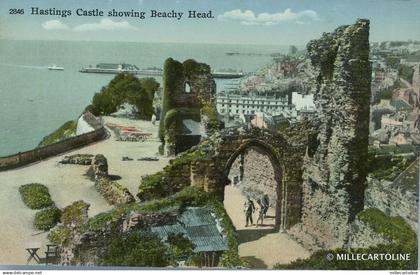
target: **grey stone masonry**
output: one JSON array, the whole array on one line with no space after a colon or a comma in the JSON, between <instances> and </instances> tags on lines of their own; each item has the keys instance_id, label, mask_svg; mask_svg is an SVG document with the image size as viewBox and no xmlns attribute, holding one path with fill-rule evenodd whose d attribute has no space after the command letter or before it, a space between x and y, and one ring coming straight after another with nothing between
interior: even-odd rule
<instances>
[{"instance_id":1,"label":"grey stone masonry","mask_svg":"<svg viewBox=\"0 0 420 275\"><path fill-rule=\"evenodd\" d=\"M368 147L371 69L369 58L369 21L360 19L355 24L347 26L341 26L332 33L324 33L320 39L308 42L307 48L315 74L312 85L314 96L314 102L318 111L315 121L318 125L318 133L307 152L304 162L304 169L302 221L306 229L326 247L340 247L348 241L349 235L349 224L355 219L355 215L363 209L364 193L366 183Z\"/></svg>"}]
</instances>

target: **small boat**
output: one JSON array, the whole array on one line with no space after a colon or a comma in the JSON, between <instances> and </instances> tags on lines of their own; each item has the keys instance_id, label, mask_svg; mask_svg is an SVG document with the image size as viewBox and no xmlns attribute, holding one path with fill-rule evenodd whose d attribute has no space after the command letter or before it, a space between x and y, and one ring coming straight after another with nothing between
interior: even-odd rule
<instances>
[{"instance_id":1,"label":"small boat","mask_svg":"<svg viewBox=\"0 0 420 275\"><path fill-rule=\"evenodd\" d=\"M48 70L64 70L64 68L63 67L59 67L54 64L50 66L49 65Z\"/></svg>"}]
</instances>

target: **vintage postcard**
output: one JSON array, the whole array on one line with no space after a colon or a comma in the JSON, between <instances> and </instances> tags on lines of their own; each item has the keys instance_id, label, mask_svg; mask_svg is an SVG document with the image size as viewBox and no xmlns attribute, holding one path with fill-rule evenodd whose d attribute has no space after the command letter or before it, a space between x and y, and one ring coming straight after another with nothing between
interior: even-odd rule
<instances>
[{"instance_id":1,"label":"vintage postcard","mask_svg":"<svg viewBox=\"0 0 420 275\"><path fill-rule=\"evenodd\" d=\"M160 268L166 270L191 269L362 270L418 270L418 215L420 124L420 1L416 0L283 0L216 0L126 0L23 1L1 0L0 10L0 267L6 269L31 269Z\"/></svg>"}]
</instances>

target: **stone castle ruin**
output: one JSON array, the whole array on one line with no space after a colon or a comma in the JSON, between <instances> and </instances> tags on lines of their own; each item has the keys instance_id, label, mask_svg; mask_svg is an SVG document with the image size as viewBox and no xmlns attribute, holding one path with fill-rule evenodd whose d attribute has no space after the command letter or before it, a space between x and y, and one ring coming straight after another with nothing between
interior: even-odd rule
<instances>
[{"instance_id":1,"label":"stone castle ruin","mask_svg":"<svg viewBox=\"0 0 420 275\"><path fill-rule=\"evenodd\" d=\"M217 114L214 99L216 91L216 85L208 65L189 59L182 63L170 58L165 61L164 68L164 75L162 111L160 121L160 130L159 134L166 155L174 155L187 149L199 143L202 137L206 137L211 129L211 122L217 120Z\"/></svg>"},{"instance_id":2,"label":"stone castle ruin","mask_svg":"<svg viewBox=\"0 0 420 275\"><path fill-rule=\"evenodd\" d=\"M187 185L197 186L207 191L216 193L220 199L224 200L224 186L230 183L228 176L234 161L251 148L256 148L268 157L274 170L276 206L276 228L286 230L298 225L319 244L323 247L340 247L348 242L350 225L355 219L357 213L363 210L367 170L366 162L368 150L370 86L371 70L369 59L369 20L359 20L353 25L340 27L332 33L324 33L320 39L309 42L307 46L314 74L311 82L317 113L313 119L276 133L255 129L246 129L217 131L212 135L209 127L203 127L200 144L211 148L211 154L204 158L186 162L184 171L190 171L183 182ZM211 116L206 108L214 107L213 97L215 86L208 66L189 60L182 64L169 58L165 64L164 104L161 122L162 136L168 154L176 154L184 146L180 144L183 139L177 132L186 120L193 119L201 124ZM189 84L190 90L185 89Z\"/></svg>"},{"instance_id":3,"label":"stone castle ruin","mask_svg":"<svg viewBox=\"0 0 420 275\"><path fill-rule=\"evenodd\" d=\"M369 20L359 20L353 25L340 27L334 33L325 33L320 39L309 42L308 51L315 74L312 80L314 99L318 111L314 119L302 121L276 132L252 127L220 130L214 103L215 85L209 66L192 60L181 63L172 59L166 60L164 70L164 91L162 113L160 124L160 136L167 154L177 155L163 171L152 175L148 185L143 181L139 188L139 199L167 197L189 186L194 186L213 193L223 202L225 195L225 186L231 183L229 176L231 169L235 169L234 162L252 149L265 156L264 167L272 166L270 189L275 191L270 194L275 201L275 225L277 230L287 230L289 234L314 248L335 248L357 243L357 234L364 235L359 232L352 232L351 226L358 222L355 215L363 209L366 184L369 122L370 82L371 70L369 60ZM106 159L102 156L96 156L92 162L97 182L95 186L110 203L116 205L133 201L132 197L109 181L100 181L107 176ZM75 246L86 244L90 247L100 248L104 236L109 236L110 228L103 224L101 236L96 233L81 235L77 232L71 235L73 246L67 250L73 253ZM173 219L174 212L166 215L152 213L142 217L132 215L121 220L122 224L117 228L125 231L136 226L141 219L154 224ZM188 136L198 136L190 140Z\"/></svg>"}]
</instances>

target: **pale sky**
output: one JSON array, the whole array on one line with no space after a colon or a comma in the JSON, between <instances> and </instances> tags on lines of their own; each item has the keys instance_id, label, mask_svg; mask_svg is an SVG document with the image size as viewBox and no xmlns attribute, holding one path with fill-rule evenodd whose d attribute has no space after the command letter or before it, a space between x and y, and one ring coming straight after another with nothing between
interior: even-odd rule
<instances>
[{"instance_id":1,"label":"pale sky","mask_svg":"<svg viewBox=\"0 0 420 275\"><path fill-rule=\"evenodd\" d=\"M93 0L0 0L0 39L48 40L86 40L109 41L218 43L249 44L304 45L311 39L319 37L323 32L333 31L338 26L355 22L357 18L366 18L371 20L371 41L403 40L420 40L420 0L252 0ZM42 9L70 10L73 15L64 17L57 15L30 15L32 6ZM113 9L120 11L131 11L146 12L146 19L123 17L108 17L108 11ZM149 18L151 9L167 12L175 11L185 13L180 20L169 18ZM97 8L105 13L103 17L82 17L75 14L78 8L89 10ZM210 19L186 19L189 10L207 12L211 10L214 18ZM11 8L24 8L25 15L9 15Z\"/></svg>"}]
</instances>

